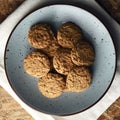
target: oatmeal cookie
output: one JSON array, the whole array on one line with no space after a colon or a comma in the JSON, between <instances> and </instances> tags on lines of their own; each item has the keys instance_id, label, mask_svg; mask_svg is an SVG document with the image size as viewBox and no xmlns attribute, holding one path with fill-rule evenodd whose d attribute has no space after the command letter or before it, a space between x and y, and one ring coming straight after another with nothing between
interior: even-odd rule
<instances>
[{"instance_id":1,"label":"oatmeal cookie","mask_svg":"<svg viewBox=\"0 0 120 120\"><path fill-rule=\"evenodd\" d=\"M28 74L30 74L32 76L39 78L45 76L50 70L50 62L47 56L41 52L33 52L30 54L28 54L24 60L24 68Z\"/></svg>"},{"instance_id":2,"label":"oatmeal cookie","mask_svg":"<svg viewBox=\"0 0 120 120\"><path fill-rule=\"evenodd\" d=\"M58 42L62 47L68 48L72 48L77 42L82 40L82 35L81 31L79 27L73 23L69 22L68 22L64 24L59 28L57 36Z\"/></svg>"},{"instance_id":3,"label":"oatmeal cookie","mask_svg":"<svg viewBox=\"0 0 120 120\"><path fill-rule=\"evenodd\" d=\"M53 65L56 71L61 74L66 75L68 74L71 69L72 69L74 65L71 59L71 53L70 55L71 51L72 50L65 48L62 48L58 49L57 53L53 58Z\"/></svg>"},{"instance_id":4,"label":"oatmeal cookie","mask_svg":"<svg viewBox=\"0 0 120 120\"><path fill-rule=\"evenodd\" d=\"M56 73L57 74L49 73L47 75L41 78L38 82L38 87L42 94L47 97L50 98L55 98L61 95L65 87L65 83L64 79L61 75Z\"/></svg>"},{"instance_id":5,"label":"oatmeal cookie","mask_svg":"<svg viewBox=\"0 0 120 120\"><path fill-rule=\"evenodd\" d=\"M94 50L90 44L86 42L81 42L77 44L76 45L72 50L71 53L71 58L74 64L79 65L77 66L82 66L83 65L88 66L92 64L94 60L95 57Z\"/></svg>"},{"instance_id":6,"label":"oatmeal cookie","mask_svg":"<svg viewBox=\"0 0 120 120\"><path fill-rule=\"evenodd\" d=\"M55 38L53 33L50 27L51 26L49 26L46 24L38 24L33 26L32 26L29 31L28 34L28 40L31 45L35 48L39 49L47 47L50 43L51 40L55 40L53 39Z\"/></svg>"},{"instance_id":7,"label":"oatmeal cookie","mask_svg":"<svg viewBox=\"0 0 120 120\"><path fill-rule=\"evenodd\" d=\"M61 47L60 46L58 43L56 38L54 38L54 39L50 41L50 43L47 47L42 49L49 57L53 57L56 53L57 49Z\"/></svg>"},{"instance_id":8,"label":"oatmeal cookie","mask_svg":"<svg viewBox=\"0 0 120 120\"><path fill-rule=\"evenodd\" d=\"M69 73L66 80L66 86L67 90L66 88L67 91L76 92L80 92L88 88L90 84L91 80L91 75L89 69L85 68L87 67L82 67L76 66L78 67L74 67Z\"/></svg>"}]
</instances>

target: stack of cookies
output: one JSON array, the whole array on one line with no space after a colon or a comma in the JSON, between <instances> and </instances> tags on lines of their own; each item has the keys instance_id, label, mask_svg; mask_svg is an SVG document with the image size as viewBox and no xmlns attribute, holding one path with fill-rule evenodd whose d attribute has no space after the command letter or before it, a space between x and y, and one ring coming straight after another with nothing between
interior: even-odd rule
<instances>
[{"instance_id":1,"label":"stack of cookies","mask_svg":"<svg viewBox=\"0 0 120 120\"><path fill-rule=\"evenodd\" d=\"M95 58L94 50L90 44L84 40L81 30L76 24L69 22L62 24L62 26L58 29L57 33L57 37L55 37L55 36L51 29L49 25L45 24L41 24L35 25L31 27L28 33L28 40L31 45L38 50L27 55L24 60L24 67L27 73L32 76L39 78L38 85L39 90L40 90L43 95L49 98L55 98L59 96L64 92L80 92L88 88L91 82L92 76L88 67L89 66L94 63L94 56Z\"/></svg>"}]
</instances>

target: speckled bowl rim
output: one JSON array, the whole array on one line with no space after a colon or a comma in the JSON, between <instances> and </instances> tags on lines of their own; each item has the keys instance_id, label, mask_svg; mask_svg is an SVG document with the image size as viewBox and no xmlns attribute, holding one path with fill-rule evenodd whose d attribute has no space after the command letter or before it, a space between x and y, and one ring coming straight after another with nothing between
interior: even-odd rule
<instances>
[{"instance_id":1,"label":"speckled bowl rim","mask_svg":"<svg viewBox=\"0 0 120 120\"><path fill-rule=\"evenodd\" d=\"M47 113L42 111L36 107L27 102L24 98L20 95L19 94L15 89L12 84L10 80L9 79L7 72L6 63L6 57L7 47L11 36L14 31L21 21L23 20L32 13L33 13L40 9L47 7L60 5L63 6L61 5L76 7L76 8L80 8L84 10L90 14L96 17L97 20L101 22L108 32L112 40L114 49L115 49L115 67L114 71L113 76L109 85L105 91L98 100L95 101L97 102L95 102L88 107L80 111L71 113L69 114L49 114L50 115L64 116L68 116L77 114L85 111L92 107L96 104L102 99L109 89L114 79L117 67L117 59L116 48L113 41L112 36L111 36L109 31L102 21L97 17L93 14L87 10L81 7L78 7L74 5L64 4L50 4L52 5L47 5L40 8L38 8L31 12L27 14L22 18L21 18L17 24L15 26L11 32L9 36L5 47L4 58L4 63L6 76L11 87L18 97L26 104L35 110L39 112L41 112L45 114L47 114L49 113Z\"/></svg>"}]
</instances>

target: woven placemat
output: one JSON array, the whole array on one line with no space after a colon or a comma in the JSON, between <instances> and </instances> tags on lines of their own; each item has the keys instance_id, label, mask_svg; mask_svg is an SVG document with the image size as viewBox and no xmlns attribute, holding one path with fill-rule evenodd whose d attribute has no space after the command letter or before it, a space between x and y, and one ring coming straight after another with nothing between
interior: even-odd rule
<instances>
[{"instance_id":1,"label":"woven placemat","mask_svg":"<svg viewBox=\"0 0 120 120\"><path fill-rule=\"evenodd\" d=\"M0 87L0 120L33 120L33 119L19 104L1 87Z\"/></svg>"},{"instance_id":2,"label":"woven placemat","mask_svg":"<svg viewBox=\"0 0 120 120\"><path fill-rule=\"evenodd\" d=\"M18 6L20 6L21 3L25 1L26 0L0 0L0 23L7 18L7 16L13 12Z\"/></svg>"}]
</instances>

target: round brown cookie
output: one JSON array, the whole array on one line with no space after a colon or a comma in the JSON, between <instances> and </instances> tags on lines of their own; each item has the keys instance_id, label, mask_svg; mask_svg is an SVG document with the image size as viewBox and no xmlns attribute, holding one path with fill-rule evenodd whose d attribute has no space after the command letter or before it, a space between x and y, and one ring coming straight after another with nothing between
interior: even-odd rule
<instances>
[{"instance_id":1,"label":"round brown cookie","mask_svg":"<svg viewBox=\"0 0 120 120\"><path fill-rule=\"evenodd\" d=\"M90 44L86 42L79 42L81 43L77 43L76 46L72 49L71 54L71 58L74 64L78 65L79 66L85 65L88 66L92 64L94 60L95 57L94 50Z\"/></svg>"},{"instance_id":2,"label":"round brown cookie","mask_svg":"<svg viewBox=\"0 0 120 120\"><path fill-rule=\"evenodd\" d=\"M63 77L59 74L48 73L47 75L41 78L38 82L38 87L42 94L47 97L50 98L55 98L61 95L65 87L65 82Z\"/></svg>"},{"instance_id":3,"label":"round brown cookie","mask_svg":"<svg viewBox=\"0 0 120 120\"><path fill-rule=\"evenodd\" d=\"M59 28L57 35L58 43L63 47L68 48L72 48L77 42L82 40L82 35L81 31L79 27L73 23L69 22L68 22L64 24Z\"/></svg>"},{"instance_id":4,"label":"round brown cookie","mask_svg":"<svg viewBox=\"0 0 120 120\"><path fill-rule=\"evenodd\" d=\"M53 57L53 65L56 71L61 74L66 75L68 74L71 69L72 69L74 65L71 59L71 53L70 55L71 51L72 50L65 48L61 48L57 50L57 54Z\"/></svg>"},{"instance_id":5,"label":"round brown cookie","mask_svg":"<svg viewBox=\"0 0 120 120\"><path fill-rule=\"evenodd\" d=\"M45 48L41 49L50 57L53 57L56 53L57 49L61 46L58 44L56 37L55 39L51 40L49 45Z\"/></svg>"},{"instance_id":6,"label":"round brown cookie","mask_svg":"<svg viewBox=\"0 0 120 120\"><path fill-rule=\"evenodd\" d=\"M88 88L90 84L91 80L91 75L89 69L85 68L87 67L82 67L76 66L78 67L74 67L69 73L66 80L66 89L67 87L66 91L76 92L80 92Z\"/></svg>"},{"instance_id":7,"label":"round brown cookie","mask_svg":"<svg viewBox=\"0 0 120 120\"><path fill-rule=\"evenodd\" d=\"M30 74L32 76L40 78L41 77L45 76L50 70L50 62L47 56L41 52L33 52L30 54L28 54L24 60L24 68L28 74Z\"/></svg>"},{"instance_id":8,"label":"round brown cookie","mask_svg":"<svg viewBox=\"0 0 120 120\"><path fill-rule=\"evenodd\" d=\"M39 49L47 47L47 46L51 43L49 42L55 38L53 33L50 27L51 26L49 26L46 24L39 24L32 26L29 31L28 34L28 40L31 45L35 48Z\"/></svg>"}]
</instances>

